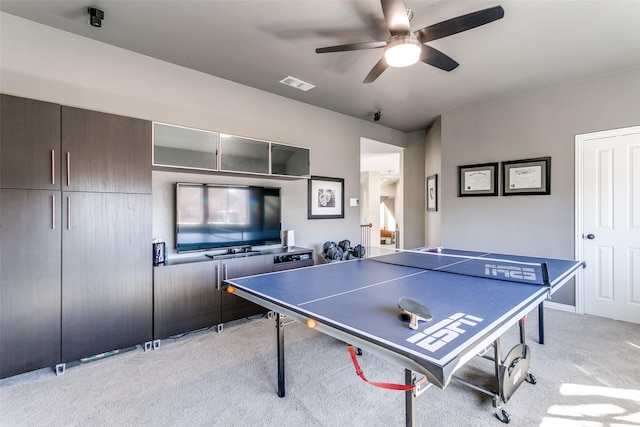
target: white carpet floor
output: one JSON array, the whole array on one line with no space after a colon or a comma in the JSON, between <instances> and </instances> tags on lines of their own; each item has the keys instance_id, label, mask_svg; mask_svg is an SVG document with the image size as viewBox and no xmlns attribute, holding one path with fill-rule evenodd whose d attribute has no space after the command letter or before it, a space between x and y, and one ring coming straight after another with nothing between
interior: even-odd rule
<instances>
[{"instance_id":1,"label":"white carpet floor","mask_svg":"<svg viewBox=\"0 0 640 427\"><path fill-rule=\"evenodd\" d=\"M202 331L163 341L159 349L146 352L139 349L67 369L65 375L57 376L49 368L0 380L0 426L275 426L282 427L315 426L402 426L405 422L403 393L376 388L360 380L355 373L346 345L297 323L287 324L285 332L287 396L281 399L277 396L275 320L253 319L226 324L223 332ZM546 346L537 343L537 315L533 312L528 319L527 339L532 351L531 371L538 379L536 386L525 382L504 407L511 415L511 426L615 427L640 425L640 325L546 309ZM495 417L490 397L460 384L452 383L444 391L433 386L417 399L417 426L503 426ZM372 381L403 383L404 375L402 368L366 353L358 359L365 374ZM492 362L477 357L459 373L480 380L492 372ZM503 354L518 342L518 329L514 326L502 340Z\"/></svg>"}]
</instances>

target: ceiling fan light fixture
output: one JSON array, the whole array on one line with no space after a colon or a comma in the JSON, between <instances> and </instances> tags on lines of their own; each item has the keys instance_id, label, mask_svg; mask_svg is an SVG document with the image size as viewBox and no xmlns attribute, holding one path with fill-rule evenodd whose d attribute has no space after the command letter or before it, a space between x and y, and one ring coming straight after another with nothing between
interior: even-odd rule
<instances>
[{"instance_id":1,"label":"ceiling fan light fixture","mask_svg":"<svg viewBox=\"0 0 640 427\"><path fill-rule=\"evenodd\" d=\"M406 67L415 64L420 59L421 51L421 44L417 38L413 35L408 36L392 36L387 45L384 54L387 64L392 67Z\"/></svg>"}]
</instances>

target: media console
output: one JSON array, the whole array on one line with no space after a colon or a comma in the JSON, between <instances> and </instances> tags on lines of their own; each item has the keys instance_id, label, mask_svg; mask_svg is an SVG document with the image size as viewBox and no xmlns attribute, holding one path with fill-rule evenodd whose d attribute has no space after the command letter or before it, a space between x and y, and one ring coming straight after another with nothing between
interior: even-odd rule
<instances>
[{"instance_id":1,"label":"media console","mask_svg":"<svg viewBox=\"0 0 640 427\"><path fill-rule=\"evenodd\" d=\"M153 340L163 339L176 335L204 328L215 327L221 332L224 323L267 312L264 308L236 296L228 294L225 290L224 280L234 278L310 266L314 265L313 250L302 248L292 250L278 249L206 256L202 254L194 257L169 260L166 265L153 267L154 305Z\"/></svg>"},{"instance_id":2,"label":"media console","mask_svg":"<svg viewBox=\"0 0 640 427\"><path fill-rule=\"evenodd\" d=\"M314 265L313 258L313 251L304 252L294 253L287 252L286 254L278 255L273 256L273 266L272 271L280 271Z\"/></svg>"}]
</instances>

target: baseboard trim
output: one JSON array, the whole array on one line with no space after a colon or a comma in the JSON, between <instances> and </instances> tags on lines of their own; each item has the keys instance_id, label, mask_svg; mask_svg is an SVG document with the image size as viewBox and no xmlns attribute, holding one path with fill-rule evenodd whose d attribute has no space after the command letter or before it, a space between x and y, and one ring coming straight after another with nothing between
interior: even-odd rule
<instances>
[{"instance_id":1,"label":"baseboard trim","mask_svg":"<svg viewBox=\"0 0 640 427\"><path fill-rule=\"evenodd\" d=\"M555 302L550 301L546 301L545 303L544 301L544 307L558 310L567 312L576 313L576 307L571 305L563 304Z\"/></svg>"}]
</instances>

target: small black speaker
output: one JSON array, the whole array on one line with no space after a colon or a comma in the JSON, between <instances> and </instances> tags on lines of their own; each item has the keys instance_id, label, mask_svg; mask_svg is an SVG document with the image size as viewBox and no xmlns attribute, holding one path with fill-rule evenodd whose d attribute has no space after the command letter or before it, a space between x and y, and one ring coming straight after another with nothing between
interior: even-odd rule
<instances>
[{"instance_id":1,"label":"small black speaker","mask_svg":"<svg viewBox=\"0 0 640 427\"><path fill-rule=\"evenodd\" d=\"M166 262L165 248L165 244L164 242L160 242L158 243L153 243L153 265L156 266L163 264Z\"/></svg>"}]
</instances>

